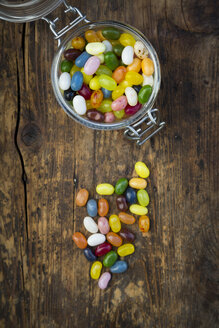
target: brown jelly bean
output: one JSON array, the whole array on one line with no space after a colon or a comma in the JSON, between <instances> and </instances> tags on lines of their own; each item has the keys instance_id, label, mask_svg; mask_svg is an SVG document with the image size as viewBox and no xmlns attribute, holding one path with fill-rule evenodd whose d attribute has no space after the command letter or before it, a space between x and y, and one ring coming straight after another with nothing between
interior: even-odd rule
<instances>
[{"instance_id":1,"label":"brown jelly bean","mask_svg":"<svg viewBox=\"0 0 219 328\"><path fill-rule=\"evenodd\" d=\"M77 193L76 200L76 204L77 206L81 206L81 207L86 205L89 195L89 193L86 189L82 189Z\"/></svg>"},{"instance_id":2,"label":"brown jelly bean","mask_svg":"<svg viewBox=\"0 0 219 328\"><path fill-rule=\"evenodd\" d=\"M101 198L100 200L99 198L98 205L98 213L101 217L105 217L108 213L109 209L109 204L107 200L103 198Z\"/></svg>"},{"instance_id":3,"label":"brown jelly bean","mask_svg":"<svg viewBox=\"0 0 219 328\"><path fill-rule=\"evenodd\" d=\"M119 215L119 217L120 221L126 224L133 224L135 221L135 217L131 215L124 212L120 212Z\"/></svg>"},{"instance_id":4,"label":"brown jelly bean","mask_svg":"<svg viewBox=\"0 0 219 328\"><path fill-rule=\"evenodd\" d=\"M135 237L134 233L132 233L129 229L125 228L122 228L119 233L120 236L125 240L129 242L133 242L135 239Z\"/></svg>"},{"instance_id":5,"label":"brown jelly bean","mask_svg":"<svg viewBox=\"0 0 219 328\"><path fill-rule=\"evenodd\" d=\"M75 232L72 237L73 241L74 241L78 248L83 249L85 249L87 246L87 241L85 237L82 233L78 232Z\"/></svg>"},{"instance_id":6,"label":"brown jelly bean","mask_svg":"<svg viewBox=\"0 0 219 328\"><path fill-rule=\"evenodd\" d=\"M118 247L122 245L122 238L117 234L113 232L108 232L110 233L107 233L106 237L108 242L110 243L114 246Z\"/></svg>"},{"instance_id":7,"label":"brown jelly bean","mask_svg":"<svg viewBox=\"0 0 219 328\"><path fill-rule=\"evenodd\" d=\"M64 51L64 55L65 59L69 60L67 61L72 61L76 59L77 57L81 55L82 52L80 50L76 49L75 49L69 48L71 49L66 49L68 50Z\"/></svg>"},{"instance_id":8,"label":"brown jelly bean","mask_svg":"<svg viewBox=\"0 0 219 328\"><path fill-rule=\"evenodd\" d=\"M103 122L104 120L104 114L103 114L100 112L96 110L92 109L90 110L88 110L86 114L89 119L90 120L98 122Z\"/></svg>"},{"instance_id":9,"label":"brown jelly bean","mask_svg":"<svg viewBox=\"0 0 219 328\"><path fill-rule=\"evenodd\" d=\"M128 207L125 196L121 195L122 196L117 196L116 201L117 207L119 211L121 211L126 212L128 209Z\"/></svg>"}]
</instances>

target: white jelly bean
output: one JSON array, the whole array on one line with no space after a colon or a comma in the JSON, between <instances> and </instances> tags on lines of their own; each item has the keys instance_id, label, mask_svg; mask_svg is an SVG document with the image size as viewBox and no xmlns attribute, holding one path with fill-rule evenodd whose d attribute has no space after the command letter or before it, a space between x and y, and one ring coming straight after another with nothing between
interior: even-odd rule
<instances>
[{"instance_id":1,"label":"white jelly bean","mask_svg":"<svg viewBox=\"0 0 219 328\"><path fill-rule=\"evenodd\" d=\"M79 95L76 95L73 99L73 106L75 110L79 115L83 115L85 114L87 109L86 102L83 96Z\"/></svg>"},{"instance_id":2,"label":"white jelly bean","mask_svg":"<svg viewBox=\"0 0 219 328\"><path fill-rule=\"evenodd\" d=\"M134 51L135 53L138 58L143 59L149 55L147 54L149 54L147 49L144 44L140 41L136 41L134 47Z\"/></svg>"},{"instance_id":3,"label":"white jelly bean","mask_svg":"<svg viewBox=\"0 0 219 328\"><path fill-rule=\"evenodd\" d=\"M93 219L94 218L92 218L88 216L86 216L83 221L84 226L88 232L93 233L97 233L98 231L98 227L96 223Z\"/></svg>"},{"instance_id":4,"label":"white jelly bean","mask_svg":"<svg viewBox=\"0 0 219 328\"><path fill-rule=\"evenodd\" d=\"M103 64L104 62L104 54L98 54L100 55L95 55L100 59L100 63Z\"/></svg>"},{"instance_id":5,"label":"white jelly bean","mask_svg":"<svg viewBox=\"0 0 219 328\"><path fill-rule=\"evenodd\" d=\"M93 56L91 57L90 57L87 61L84 66L84 73L88 75L92 75L96 72L100 65L100 60L97 56Z\"/></svg>"},{"instance_id":6,"label":"white jelly bean","mask_svg":"<svg viewBox=\"0 0 219 328\"><path fill-rule=\"evenodd\" d=\"M86 52L92 55L96 55L100 54L104 52L106 47L105 46L102 42L91 42L86 45Z\"/></svg>"},{"instance_id":7,"label":"white jelly bean","mask_svg":"<svg viewBox=\"0 0 219 328\"><path fill-rule=\"evenodd\" d=\"M136 105L138 101L138 97L137 93L134 89L134 88L131 87L127 87L125 90L125 94L127 98L127 101L130 106L134 106Z\"/></svg>"},{"instance_id":8,"label":"white jelly bean","mask_svg":"<svg viewBox=\"0 0 219 328\"><path fill-rule=\"evenodd\" d=\"M69 73L65 72L64 72L60 75L59 80L59 87L63 90L68 90L70 88L71 82L71 77Z\"/></svg>"},{"instance_id":9,"label":"white jelly bean","mask_svg":"<svg viewBox=\"0 0 219 328\"><path fill-rule=\"evenodd\" d=\"M105 40L101 42L105 45L105 49L104 53L111 51L112 51L113 48L111 43L107 40Z\"/></svg>"},{"instance_id":10,"label":"white jelly bean","mask_svg":"<svg viewBox=\"0 0 219 328\"><path fill-rule=\"evenodd\" d=\"M98 285L100 289L106 289L111 278L111 274L108 272L104 272L100 277L98 281Z\"/></svg>"},{"instance_id":11,"label":"white jelly bean","mask_svg":"<svg viewBox=\"0 0 219 328\"><path fill-rule=\"evenodd\" d=\"M91 246L96 246L101 244L105 242L106 238L105 235L104 235L100 233L94 233L94 234L90 236L87 240L88 245Z\"/></svg>"},{"instance_id":12,"label":"white jelly bean","mask_svg":"<svg viewBox=\"0 0 219 328\"><path fill-rule=\"evenodd\" d=\"M143 74L142 73L143 78L143 82L142 86L148 85L153 86L154 80L153 75L147 76Z\"/></svg>"},{"instance_id":13,"label":"white jelly bean","mask_svg":"<svg viewBox=\"0 0 219 328\"><path fill-rule=\"evenodd\" d=\"M134 50L132 46L127 46L123 49L121 57L122 58L122 62L126 65L130 65L133 62Z\"/></svg>"}]
</instances>

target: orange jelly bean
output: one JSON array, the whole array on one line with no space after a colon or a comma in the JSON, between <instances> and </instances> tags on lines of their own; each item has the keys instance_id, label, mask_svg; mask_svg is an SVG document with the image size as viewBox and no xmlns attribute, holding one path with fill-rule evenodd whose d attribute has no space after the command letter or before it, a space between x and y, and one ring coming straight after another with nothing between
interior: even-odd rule
<instances>
[{"instance_id":1,"label":"orange jelly bean","mask_svg":"<svg viewBox=\"0 0 219 328\"><path fill-rule=\"evenodd\" d=\"M139 229L143 232L148 232L150 228L150 221L148 216L144 215L143 217L142 215L139 219Z\"/></svg>"},{"instance_id":2,"label":"orange jelly bean","mask_svg":"<svg viewBox=\"0 0 219 328\"><path fill-rule=\"evenodd\" d=\"M86 205L89 195L89 193L86 189L82 189L77 193L76 200L76 205L81 207Z\"/></svg>"},{"instance_id":3,"label":"orange jelly bean","mask_svg":"<svg viewBox=\"0 0 219 328\"><path fill-rule=\"evenodd\" d=\"M109 243L110 243L114 246L118 247L122 245L122 238L117 234L113 232L108 232L110 233L107 233L106 237Z\"/></svg>"},{"instance_id":4,"label":"orange jelly bean","mask_svg":"<svg viewBox=\"0 0 219 328\"><path fill-rule=\"evenodd\" d=\"M89 42L99 42L101 41L94 30L87 30L85 33L85 37L87 41L87 42L91 43Z\"/></svg>"},{"instance_id":5,"label":"orange jelly bean","mask_svg":"<svg viewBox=\"0 0 219 328\"><path fill-rule=\"evenodd\" d=\"M96 90L95 92L94 90L91 96L91 104L93 108L97 108L100 107L101 103L103 99L103 92L100 90Z\"/></svg>"},{"instance_id":6,"label":"orange jelly bean","mask_svg":"<svg viewBox=\"0 0 219 328\"><path fill-rule=\"evenodd\" d=\"M103 35L101 30L98 30L96 33L97 36L100 40L101 41L107 40L106 39Z\"/></svg>"},{"instance_id":7,"label":"orange jelly bean","mask_svg":"<svg viewBox=\"0 0 219 328\"><path fill-rule=\"evenodd\" d=\"M87 241L85 237L82 233L78 232L75 232L72 237L73 241L74 241L78 248L83 249L85 249L87 246Z\"/></svg>"},{"instance_id":8,"label":"orange jelly bean","mask_svg":"<svg viewBox=\"0 0 219 328\"><path fill-rule=\"evenodd\" d=\"M108 213L109 209L109 204L107 200L103 198L101 198L100 200L99 198L98 205L98 213L101 217L105 217Z\"/></svg>"},{"instance_id":9,"label":"orange jelly bean","mask_svg":"<svg viewBox=\"0 0 219 328\"><path fill-rule=\"evenodd\" d=\"M141 178L133 178L129 180L129 186L135 189L145 189L147 185L147 181L145 179Z\"/></svg>"},{"instance_id":10,"label":"orange jelly bean","mask_svg":"<svg viewBox=\"0 0 219 328\"><path fill-rule=\"evenodd\" d=\"M133 62L131 62L133 63L127 66L127 71L134 71L138 73L141 69L141 60L138 58L134 58Z\"/></svg>"},{"instance_id":11,"label":"orange jelly bean","mask_svg":"<svg viewBox=\"0 0 219 328\"><path fill-rule=\"evenodd\" d=\"M133 224L135 221L135 217L131 215L124 212L120 212L118 216L119 216L120 221L126 224Z\"/></svg>"},{"instance_id":12,"label":"orange jelly bean","mask_svg":"<svg viewBox=\"0 0 219 328\"><path fill-rule=\"evenodd\" d=\"M143 59L142 64L142 68L143 74L147 75L148 76L152 75L154 72L154 64L152 60L149 58L147 57Z\"/></svg>"},{"instance_id":13,"label":"orange jelly bean","mask_svg":"<svg viewBox=\"0 0 219 328\"><path fill-rule=\"evenodd\" d=\"M75 37L74 40L73 38L71 43L73 48L76 49L83 49L85 46L85 41L83 37Z\"/></svg>"},{"instance_id":14,"label":"orange jelly bean","mask_svg":"<svg viewBox=\"0 0 219 328\"><path fill-rule=\"evenodd\" d=\"M126 72L127 74L127 70L124 66L120 66L116 68L112 75L112 77L117 83L121 83L125 78Z\"/></svg>"}]
</instances>

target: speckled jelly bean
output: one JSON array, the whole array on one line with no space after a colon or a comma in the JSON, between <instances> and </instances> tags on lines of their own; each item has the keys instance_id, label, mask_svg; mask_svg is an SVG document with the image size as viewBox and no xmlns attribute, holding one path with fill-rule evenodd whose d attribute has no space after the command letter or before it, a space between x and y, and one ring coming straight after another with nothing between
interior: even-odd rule
<instances>
[{"instance_id":1,"label":"speckled jelly bean","mask_svg":"<svg viewBox=\"0 0 219 328\"><path fill-rule=\"evenodd\" d=\"M130 225L134 223L135 223L135 217L129 214L124 212L120 212L119 215L119 217L120 221L126 224L130 224Z\"/></svg>"},{"instance_id":2,"label":"speckled jelly bean","mask_svg":"<svg viewBox=\"0 0 219 328\"><path fill-rule=\"evenodd\" d=\"M116 81L114 79L107 75L103 74L102 73L99 77L99 82L100 86L106 89L111 91L115 89L117 85Z\"/></svg>"},{"instance_id":3,"label":"speckled jelly bean","mask_svg":"<svg viewBox=\"0 0 219 328\"><path fill-rule=\"evenodd\" d=\"M121 225L119 217L116 215L114 214L110 216L109 219L109 224L112 231L116 233L120 231L121 229Z\"/></svg>"},{"instance_id":4,"label":"speckled jelly bean","mask_svg":"<svg viewBox=\"0 0 219 328\"><path fill-rule=\"evenodd\" d=\"M132 47L134 46L136 41L135 40L133 36L131 34L127 33L122 33L120 36L119 40L122 45L126 47L127 46L132 46Z\"/></svg>"},{"instance_id":5,"label":"speckled jelly bean","mask_svg":"<svg viewBox=\"0 0 219 328\"><path fill-rule=\"evenodd\" d=\"M118 195L122 195L125 191L128 186L128 179L124 178L120 178L119 181L118 179L115 185L115 193Z\"/></svg>"},{"instance_id":6,"label":"speckled jelly bean","mask_svg":"<svg viewBox=\"0 0 219 328\"><path fill-rule=\"evenodd\" d=\"M103 45L104 43L105 48L104 53L108 52L113 50L112 44L107 40L102 41Z\"/></svg>"},{"instance_id":7,"label":"speckled jelly bean","mask_svg":"<svg viewBox=\"0 0 219 328\"><path fill-rule=\"evenodd\" d=\"M89 111L88 109L86 115L89 120L97 122L103 122L104 120L104 115L100 112L99 111L94 109L90 109Z\"/></svg>"},{"instance_id":8,"label":"speckled jelly bean","mask_svg":"<svg viewBox=\"0 0 219 328\"><path fill-rule=\"evenodd\" d=\"M111 98L112 94L112 91L108 90L104 88L101 88L101 89L103 93L104 98L107 98L105 99L110 98Z\"/></svg>"},{"instance_id":9,"label":"speckled jelly bean","mask_svg":"<svg viewBox=\"0 0 219 328\"><path fill-rule=\"evenodd\" d=\"M59 87L63 90L68 90L70 88L71 82L71 77L69 73L65 72L61 74L59 78Z\"/></svg>"},{"instance_id":10,"label":"speckled jelly bean","mask_svg":"<svg viewBox=\"0 0 219 328\"><path fill-rule=\"evenodd\" d=\"M95 90L97 91L93 91L91 95L91 104L93 108L98 108L100 105L103 99L103 94L101 90Z\"/></svg>"},{"instance_id":11,"label":"speckled jelly bean","mask_svg":"<svg viewBox=\"0 0 219 328\"><path fill-rule=\"evenodd\" d=\"M127 71L133 71L138 73L141 69L141 60L138 58L134 58L132 64L128 65L127 67Z\"/></svg>"},{"instance_id":12,"label":"speckled jelly bean","mask_svg":"<svg viewBox=\"0 0 219 328\"><path fill-rule=\"evenodd\" d=\"M150 228L150 221L148 216L144 215L140 217L139 220L139 229L143 232L148 232Z\"/></svg>"},{"instance_id":13,"label":"speckled jelly bean","mask_svg":"<svg viewBox=\"0 0 219 328\"><path fill-rule=\"evenodd\" d=\"M104 122L109 123L111 123L115 121L115 118L114 113L110 112L106 113L104 115Z\"/></svg>"},{"instance_id":14,"label":"speckled jelly bean","mask_svg":"<svg viewBox=\"0 0 219 328\"><path fill-rule=\"evenodd\" d=\"M69 73L73 65L73 63L71 61L65 60L63 62L62 60L61 67L61 71L63 72L67 72Z\"/></svg>"},{"instance_id":15,"label":"speckled jelly bean","mask_svg":"<svg viewBox=\"0 0 219 328\"><path fill-rule=\"evenodd\" d=\"M117 209L120 211L124 211L125 213L128 209L128 207L125 196L121 195L116 197L116 201Z\"/></svg>"},{"instance_id":16,"label":"speckled jelly bean","mask_svg":"<svg viewBox=\"0 0 219 328\"><path fill-rule=\"evenodd\" d=\"M103 74L107 75L111 77L112 75L112 70L106 66L104 65L100 65L97 71L96 72L96 73L98 76Z\"/></svg>"},{"instance_id":17,"label":"speckled jelly bean","mask_svg":"<svg viewBox=\"0 0 219 328\"><path fill-rule=\"evenodd\" d=\"M138 190L137 195L138 203L142 206L148 206L149 202L149 196L146 190Z\"/></svg>"},{"instance_id":18,"label":"speckled jelly bean","mask_svg":"<svg viewBox=\"0 0 219 328\"><path fill-rule=\"evenodd\" d=\"M138 85L142 83L143 81L143 76L140 74L134 71L128 71L125 76L125 80L126 80L131 83L133 84L131 85Z\"/></svg>"},{"instance_id":19,"label":"speckled jelly bean","mask_svg":"<svg viewBox=\"0 0 219 328\"><path fill-rule=\"evenodd\" d=\"M98 184L96 188L96 192L100 195L112 195L114 192L114 187L112 185L107 183L102 183L104 184Z\"/></svg>"},{"instance_id":20,"label":"speckled jelly bean","mask_svg":"<svg viewBox=\"0 0 219 328\"><path fill-rule=\"evenodd\" d=\"M91 42L93 43L88 43L85 48L87 53L89 53L89 54L94 56L100 54L104 52L106 48L105 44L101 42Z\"/></svg>"},{"instance_id":21,"label":"speckled jelly bean","mask_svg":"<svg viewBox=\"0 0 219 328\"><path fill-rule=\"evenodd\" d=\"M102 32L103 36L107 39L112 40L118 40L120 36L120 31L117 29L113 27L107 27L103 29Z\"/></svg>"},{"instance_id":22,"label":"speckled jelly bean","mask_svg":"<svg viewBox=\"0 0 219 328\"><path fill-rule=\"evenodd\" d=\"M93 90L97 90L101 88L99 81L99 77L97 76L95 76L90 80L89 85L90 89Z\"/></svg>"},{"instance_id":23,"label":"speckled jelly bean","mask_svg":"<svg viewBox=\"0 0 219 328\"><path fill-rule=\"evenodd\" d=\"M97 42L101 41L98 36L96 32L93 30L87 30L85 33L85 40L86 38L87 42L91 43L89 42Z\"/></svg>"},{"instance_id":24,"label":"speckled jelly bean","mask_svg":"<svg viewBox=\"0 0 219 328\"><path fill-rule=\"evenodd\" d=\"M69 89L64 91L64 96L65 100L70 101L72 101L76 94L75 90L74 92L70 87Z\"/></svg>"},{"instance_id":25,"label":"speckled jelly bean","mask_svg":"<svg viewBox=\"0 0 219 328\"><path fill-rule=\"evenodd\" d=\"M107 200L103 198L102 198L98 200L98 213L99 215L104 217L105 216L108 214L109 210L109 204Z\"/></svg>"},{"instance_id":26,"label":"speckled jelly bean","mask_svg":"<svg viewBox=\"0 0 219 328\"><path fill-rule=\"evenodd\" d=\"M82 233L78 232L75 232L72 237L73 241L74 241L78 248L83 249L85 249L87 246L87 241L85 237Z\"/></svg>"},{"instance_id":27,"label":"speckled jelly bean","mask_svg":"<svg viewBox=\"0 0 219 328\"><path fill-rule=\"evenodd\" d=\"M92 218L88 216L86 216L83 221L84 226L87 231L91 233L97 233L98 231L98 227L96 223L93 218Z\"/></svg>"},{"instance_id":28,"label":"speckled jelly bean","mask_svg":"<svg viewBox=\"0 0 219 328\"><path fill-rule=\"evenodd\" d=\"M139 161L135 163L135 170L139 177L143 178L147 178L149 176L150 172L148 168L145 163Z\"/></svg>"},{"instance_id":29,"label":"speckled jelly bean","mask_svg":"<svg viewBox=\"0 0 219 328\"><path fill-rule=\"evenodd\" d=\"M84 67L84 66L87 61L91 56L92 55L88 54L85 50L81 55L77 57L75 61L75 65L81 68Z\"/></svg>"},{"instance_id":30,"label":"speckled jelly bean","mask_svg":"<svg viewBox=\"0 0 219 328\"><path fill-rule=\"evenodd\" d=\"M115 262L113 266L110 267L110 272L113 273L124 273L126 270L127 272L128 266L127 262L122 260L119 260Z\"/></svg>"},{"instance_id":31,"label":"speckled jelly bean","mask_svg":"<svg viewBox=\"0 0 219 328\"><path fill-rule=\"evenodd\" d=\"M114 71L112 75L112 77L117 83L121 83L125 78L127 71L126 67L122 66L118 66L120 67L117 67Z\"/></svg>"},{"instance_id":32,"label":"speckled jelly bean","mask_svg":"<svg viewBox=\"0 0 219 328\"><path fill-rule=\"evenodd\" d=\"M119 61L117 57L114 53L115 52L110 51L106 53L105 52L104 59L105 63L108 68L112 70L115 70L119 65Z\"/></svg>"},{"instance_id":33,"label":"speckled jelly bean","mask_svg":"<svg viewBox=\"0 0 219 328\"><path fill-rule=\"evenodd\" d=\"M144 86L143 86L139 92L138 97L139 103L143 104L147 102L149 99L152 92L152 87L150 85L146 85Z\"/></svg>"},{"instance_id":34,"label":"speckled jelly bean","mask_svg":"<svg viewBox=\"0 0 219 328\"><path fill-rule=\"evenodd\" d=\"M133 115L139 111L142 107L142 103L141 105L138 101L137 104L135 106L131 106L128 104L125 109L126 116L127 115Z\"/></svg>"},{"instance_id":35,"label":"speckled jelly bean","mask_svg":"<svg viewBox=\"0 0 219 328\"><path fill-rule=\"evenodd\" d=\"M149 85L152 87L154 83L154 80L153 75L147 76L143 74L142 73L143 79L143 81L142 86Z\"/></svg>"},{"instance_id":36,"label":"speckled jelly bean","mask_svg":"<svg viewBox=\"0 0 219 328\"><path fill-rule=\"evenodd\" d=\"M110 230L109 222L108 221L106 217L100 217L98 220L98 227L101 233L103 234L107 234Z\"/></svg>"},{"instance_id":37,"label":"speckled jelly bean","mask_svg":"<svg viewBox=\"0 0 219 328\"><path fill-rule=\"evenodd\" d=\"M117 44L113 46L113 52L119 57L121 57L122 52L124 48L125 47L120 44Z\"/></svg>"},{"instance_id":38,"label":"speckled jelly bean","mask_svg":"<svg viewBox=\"0 0 219 328\"><path fill-rule=\"evenodd\" d=\"M84 66L84 73L88 75L92 75L96 72L99 67L101 62L100 63L100 59L96 56L93 56L89 58L86 62Z\"/></svg>"},{"instance_id":39,"label":"speckled jelly bean","mask_svg":"<svg viewBox=\"0 0 219 328\"><path fill-rule=\"evenodd\" d=\"M107 253L104 257L103 261L103 265L106 267L110 267L115 263L118 258L118 256L116 252L112 250L111 251Z\"/></svg>"},{"instance_id":40,"label":"speckled jelly bean","mask_svg":"<svg viewBox=\"0 0 219 328\"><path fill-rule=\"evenodd\" d=\"M148 211L147 207L142 206L137 204L133 204L129 207L129 211L134 214L139 215L145 215L149 212Z\"/></svg>"},{"instance_id":41,"label":"speckled jelly bean","mask_svg":"<svg viewBox=\"0 0 219 328\"><path fill-rule=\"evenodd\" d=\"M87 109L86 104L86 102L83 96L79 95L76 95L73 99L73 106L77 114L82 115L84 115L85 114Z\"/></svg>"},{"instance_id":42,"label":"speckled jelly bean","mask_svg":"<svg viewBox=\"0 0 219 328\"><path fill-rule=\"evenodd\" d=\"M79 91L81 89L83 82L83 75L79 70L77 73L76 71L72 77L71 82L71 89L75 91Z\"/></svg>"},{"instance_id":43,"label":"speckled jelly bean","mask_svg":"<svg viewBox=\"0 0 219 328\"><path fill-rule=\"evenodd\" d=\"M106 289L111 279L111 274L108 272L104 272L100 277L98 281L98 284L99 288L103 290Z\"/></svg>"},{"instance_id":44,"label":"speckled jelly bean","mask_svg":"<svg viewBox=\"0 0 219 328\"><path fill-rule=\"evenodd\" d=\"M113 232L108 232L106 236L108 242L114 246L119 247L121 244L122 246L122 238L117 234Z\"/></svg>"},{"instance_id":45,"label":"speckled jelly bean","mask_svg":"<svg viewBox=\"0 0 219 328\"><path fill-rule=\"evenodd\" d=\"M76 205L81 207L86 205L87 201L88 201L89 193L86 189L80 189L78 193L77 192L76 201Z\"/></svg>"},{"instance_id":46,"label":"speckled jelly bean","mask_svg":"<svg viewBox=\"0 0 219 328\"><path fill-rule=\"evenodd\" d=\"M126 228L122 228L119 233L119 234L125 241L132 242L135 240L135 236L133 232Z\"/></svg>"},{"instance_id":47,"label":"speckled jelly bean","mask_svg":"<svg viewBox=\"0 0 219 328\"><path fill-rule=\"evenodd\" d=\"M66 50L65 50L63 54L65 59L69 61L73 61L81 55L83 53L79 50L77 49L73 49L71 48Z\"/></svg>"},{"instance_id":48,"label":"speckled jelly bean","mask_svg":"<svg viewBox=\"0 0 219 328\"><path fill-rule=\"evenodd\" d=\"M98 111L101 111L103 113L111 112L112 110L111 106L112 102L112 101L108 99L104 99L106 100L103 100L101 104L98 108Z\"/></svg>"},{"instance_id":49,"label":"speckled jelly bean","mask_svg":"<svg viewBox=\"0 0 219 328\"><path fill-rule=\"evenodd\" d=\"M73 48L76 49L83 49L85 46L85 41L83 37L76 37L72 39L71 43Z\"/></svg>"},{"instance_id":50,"label":"speckled jelly bean","mask_svg":"<svg viewBox=\"0 0 219 328\"><path fill-rule=\"evenodd\" d=\"M91 246L96 246L101 244L105 242L106 238L104 234L99 233L95 233L90 236L89 237L87 240L88 245Z\"/></svg>"},{"instance_id":51,"label":"speckled jelly bean","mask_svg":"<svg viewBox=\"0 0 219 328\"><path fill-rule=\"evenodd\" d=\"M125 195L126 199L129 204L133 204L137 203L137 196L136 191L132 188L128 187L126 190Z\"/></svg>"},{"instance_id":52,"label":"speckled jelly bean","mask_svg":"<svg viewBox=\"0 0 219 328\"><path fill-rule=\"evenodd\" d=\"M91 98L92 92L90 88L84 83L83 82L81 89L78 91L79 95L83 96L85 100L86 99L87 100Z\"/></svg>"},{"instance_id":53,"label":"speckled jelly bean","mask_svg":"<svg viewBox=\"0 0 219 328\"><path fill-rule=\"evenodd\" d=\"M133 252L134 254L135 249L134 245L130 243L126 243L128 244L125 244L121 246L117 249L117 252L119 256L124 257L132 254Z\"/></svg>"},{"instance_id":54,"label":"speckled jelly bean","mask_svg":"<svg viewBox=\"0 0 219 328\"><path fill-rule=\"evenodd\" d=\"M89 201L88 199L87 206L87 212L89 216L93 217L97 216L97 204L96 200L92 199L90 199Z\"/></svg>"},{"instance_id":55,"label":"speckled jelly bean","mask_svg":"<svg viewBox=\"0 0 219 328\"><path fill-rule=\"evenodd\" d=\"M129 180L129 186L135 189L145 189L147 185L147 181L145 179L141 178L133 178Z\"/></svg>"},{"instance_id":56,"label":"speckled jelly bean","mask_svg":"<svg viewBox=\"0 0 219 328\"><path fill-rule=\"evenodd\" d=\"M85 250L84 248L84 252L83 250L85 256L88 261L92 262L97 260L97 258L94 254L92 250L90 248L86 248Z\"/></svg>"},{"instance_id":57,"label":"speckled jelly bean","mask_svg":"<svg viewBox=\"0 0 219 328\"><path fill-rule=\"evenodd\" d=\"M127 106L127 97L125 96L120 96L120 97L113 101L111 105L112 110L115 111L119 111L123 109Z\"/></svg>"},{"instance_id":58,"label":"speckled jelly bean","mask_svg":"<svg viewBox=\"0 0 219 328\"><path fill-rule=\"evenodd\" d=\"M134 45L134 51L135 53L138 58L143 59L148 56L148 51L144 44L140 41L136 41Z\"/></svg>"},{"instance_id":59,"label":"speckled jelly bean","mask_svg":"<svg viewBox=\"0 0 219 328\"><path fill-rule=\"evenodd\" d=\"M129 65L132 64L133 61L134 51L132 46L126 46L123 50L121 55L122 61L125 65Z\"/></svg>"},{"instance_id":60,"label":"speckled jelly bean","mask_svg":"<svg viewBox=\"0 0 219 328\"><path fill-rule=\"evenodd\" d=\"M127 87L125 90L125 94L127 99L128 104L131 106L136 106L138 101L138 96L136 91L131 87Z\"/></svg>"},{"instance_id":61,"label":"speckled jelly bean","mask_svg":"<svg viewBox=\"0 0 219 328\"><path fill-rule=\"evenodd\" d=\"M105 242L101 244L96 247L95 251L95 255L98 257L106 255L107 253L111 251L112 247L112 245L107 242Z\"/></svg>"},{"instance_id":62,"label":"speckled jelly bean","mask_svg":"<svg viewBox=\"0 0 219 328\"><path fill-rule=\"evenodd\" d=\"M148 59L147 57L143 59L142 64L142 70L144 75L149 76L153 74L154 72L154 65L153 61L149 58Z\"/></svg>"},{"instance_id":63,"label":"speckled jelly bean","mask_svg":"<svg viewBox=\"0 0 219 328\"><path fill-rule=\"evenodd\" d=\"M92 265L90 270L90 274L91 278L96 280L99 279L101 273L102 267L102 263L99 261L95 261Z\"/></svg>"}]
</instances>

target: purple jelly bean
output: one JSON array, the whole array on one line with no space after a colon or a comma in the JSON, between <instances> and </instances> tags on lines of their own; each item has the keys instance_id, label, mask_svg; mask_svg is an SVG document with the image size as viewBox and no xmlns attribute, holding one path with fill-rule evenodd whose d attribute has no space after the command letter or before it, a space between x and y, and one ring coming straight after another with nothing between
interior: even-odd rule
<instances>
[{"instance_id":1,"label":"purple jelly bean","mask_svg":"<svg viewBox=\"0 0 219 328\"><path fill-rule=\"evenodd\" d=\"M106 289L111 278L111 274L108 272L104 272L100 277L98 281L98 285L100 289Z\"/></svg>"},{"instance_id":2,"label":"purple jelly bean","mask_svg":"<svg viewBox=\"0 0 219 328\"><path fill-rule=\"evenodd\" d=\"M125 109L125 113L128 115L133 115L143 106L138 102L135 106L131 106L128 104Z\"/></svg>"},{"instance_id":3,"label":"purple jelly bean","mask_svg":"<svg viewBox=\"0 0 219 328\"><path fill-rule=\"evenodd\" d=\"M81 88L78 92L81 96L83 96L86 100L90 99L92 92L90 88L84 83L83 84Z\"/></svg>"},{"instance_id":4,"label":"purple jelly bean","mask_svg":"<svg viewBox=\"0 0 219 328\"><path fill-rule=\"evenodd\" d=\"M96 72L100 65L100 60L97 56L93 56L89 58L85 64L84 69L84 73L88 75L92 75Z\"/></svg>"}]
</instances>

